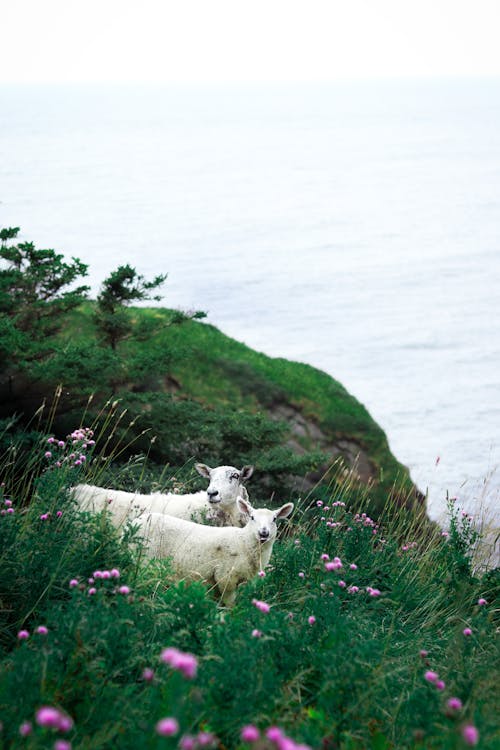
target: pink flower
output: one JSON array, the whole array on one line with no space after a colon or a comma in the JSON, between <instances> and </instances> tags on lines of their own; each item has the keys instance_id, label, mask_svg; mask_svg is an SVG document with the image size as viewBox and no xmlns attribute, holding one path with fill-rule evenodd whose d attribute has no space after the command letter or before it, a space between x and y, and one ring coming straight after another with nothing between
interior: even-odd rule
<instances>
[{"instance_id":1,"label":"pink flower","mask_svg":"<svg viewBox=\"0 0 500 750\"><path fill-rule=\"evenodd\" d=\"M266 574L264 570L260 570L258 573L258 576L262 578L266 576Z\"/></svg>"},{"instance_id":2,"label":"pink flower","mask_svg":"<svg viewBox=\"0 0 500 750\"><path fill-rule=\"evenodd\" d=\"M41 635L47 635L48 633L48 629L46 626L42 625L41 625L36 628L36 633L40 634Z\"/></svg>"},{"instance_id":3,"label":"pink flower","mask_svg":"<svg viewBox=\"0 0 500 750\"><path fill-rule=\"evenodd\" d=\"M465 629L464 627L463 634L464 636L468 637L472 635L472 631L471 628L467 627Z\"/></svg>"},{"instance_id":4,"label":"pink flower","mask_svg":"<svg viewBox=\"0 0 500 750\"><path fill-rule=\"evenodd\" d=\"M483 598L479 598L477 603L479 606L483 606L487 604L487 600Z\"/></svg>"},{"instance_id":5,"label":"pink flower","mask_svg":"<svg viewBox=\"0 0 500 750\"><path fill-rule=\"evenodd\" d=\"M15 511L13 507L8 507L6 511L7 514L11 515L15 513Z\"/></svg>"},{"instance_id":6,"label":"pink flower","mask_svg":"<svg viewBox=\"0 0 500 750\"><path fill-rule=\"evenodd\" d=\"M279 727L271 726L266 731L266 737L272 742L280 742L284 736L282 731Z\"/></svg>"},{"instance_id":7,"label":"pink flower","mask_svg":"<svg viewBox=\"0 0 500 750\"><path fill-rule=\"evenodd\" d=\"M61 714L59 710L54 707L48 706L44 706L37 710L35 717L36 722L39 726L58 729L60 724Z\"/></svg>"},{"instance_id":8,"label":"pink flower","mask_svg":"<svg viewBox=\"0 0 500 750\"><path fill-rule=\"evenodd\" d=\"M368 588L366 589L370 596L375 597L376 597L380 596L381 592L378 589L370 587L366 587Z\"/></svg>"},{"instance_id":9,"label":"pink flower","mask_svg":"<svg viewBox=\"0 0 500 750\"><path fill-rule=\"evenodd\" d=\"M88 594L89 596L93 596L97 593L97 589L94 587L90 587L88 590Z\"/></svg>"},{"instance_id":10,"label":"pink flower","mask_svg":"<svg viewBox=\"0 0 500 750\"><path fill-rule=\"evenodd\" d=\"M5 499L4 502L5 506L10 507L12 506L12 500L8 499Z\"/></svg>"},{"instance_id":11,"label":"pink flower","mask_svg":"<svg viewBox=\"0 0 500 750\"><path fill-rule=\"evenodd\" d=\"M266 602L254 599L253 598L252 603L256 608L260 611L264 613L269 613L270 609L270 605Z\"/></svg>"},{"instance_id":12,"label":"pink flower","mask_svg":"<svg viewBox=\"0 0 500 750\"><path fill-rule=\"evenodd\" d=\"M198 744L203 747L213 744L216 740L215 735L209 732L200 731L196 738Z\"/></svg>"},{"instance_id":13,"label":"pink flower","mask_svg":"<svg viewBox=\"0 0 500 750\"><path fill-rule=\"evenodd\" d=\"M44 521L49 519L50 513L45 513L40 515L40 520L42 520Z\"/></svg>"},{"instance_id":14,"label":"pink flower","mask_svg":"<svg viewBox=\"0 0 500 750\"><path fill-rule=\"evenodd\" d=\"M349 567L350 567L351 570L357 570L358 566L354 563L351 563Z\"/></svg>"},{"instance_id":15,"label":"pink flower","mask_svg":"<svg viewBox=\"0 0 500 750\"><path fill-rule=\"evenodd\" d=\"M167 717L159 720L156 725L155 729L157 734L164 737L174 736L179 730L179 725L176 719L172 717Z\"/></svg>"},{"instance_id":16,"label":"pink flower","mask_svg":"<svg viewBox=\"0 0 500 750\"><path fill-rule=\"evenodd\" d=\"M253 725L249 724L249 725L244 726L241 730L240 736L242 741L252 743L257 741L260 737L260 733L257 727Z\"/></svg>"},{"instance_id":17,"label":"pink flower","mask_svg":"<svg viewBox=\"0 0 500 750\"><path fill-rule=\"evenodd\" d=\"M438 680L438 674L433 671L429 670L427 671L426 671L423 678L429 682L434 683Z\"/></svg>"},{"instance_id":18,"label":"pink flower","mask_svg":"<svg viewBox=\"0 0 500 750\"><path fill-rule=\"evenodd\" d=\"M51 451L46 451L44 455L46 459L47 458L48 459L52 457L52 455Z\"/></svg>"},{"instance_id":19,"label":"pink flower","mask_svg":"<svg viewBox=\"0 0 500 750\"><path fill-rule=\"evenodd\" d=\"M118 591L120 594L127 595L130 593L130 589L128 586L124 585L123 585L118 588Z\"/></svg>"},{"instance_id":20,"label":"pink flower","mask_svg":"<svg viewBox=\"0 0 500 750\"><path fill-rule=\"evenodd\" d=\"M438 680L435 682L435 686L437 690L443 691L445 688L445 682L442 680Z\"/></svg>"},{"instance_id":21,"label":"pink flower","mask_svg":"<svg viewBox=\"0 0 500 750\"><path fill-rule=\"evenodd\" d=\"M73 721L68 715L62 714L60 715L59 726L59 730L63 732L67 732L70 731L73 726Z\"/></svg>"},{"instance_id":22,"label":"pink flower","mask_svg":"<svg viewBox=\"0 0 500 750\"><path fill-rule=\"evenodd\" d=\"M260 638L262 635L262 631L261 631L257 629L253 629L251 635L255 638Z\"/></svg>"},{"instance_id":23,"label":"pink flower","mask_svg":"<svg viewBox=\"0 0 500 750\"><path fill-rule=\"evenodd\" d=\"M419 654L422 658L426 658L428 655L428 651L424 649L421 649L419 653Z\"/></svg>"},{"instance_id":24,"label":"pink flower","mask_svg":"<svg viewBox=\"0 0 500 750\"><path fill-rule=\"evenodd\" d=\"M342 562L338 559L340 558L334 558L334 560L326 562L324 566L326 571L328 571L328 572L341 569L343 567Z\"/></svg>"},{"instance_id":25,"label":"pink flower","mask_svg":"<svg viewBox=\"0 0 500 750\"><path fill-rule=\"evenodd\" d=\"M56 513L56 517L59 518L62 516L62 511L60 510L59 509Z\"/></svg>"},{"instance_id":26,"label":"pink flower","mask_svg":"<svg viewBox=\"0 0 500 750\"><path fill-rule=\"evenodd\" d=\"M462 702L459 698L455 697L450 697L447 702L448 707L453 710L457 710L457 711L462 709Z\"/></svg>"},{"instance_id":27,"label":"pink flower","mask_svg":"<svg viewBox=\"0 0 500 750\"><path fill-rule=\"evenodd\" d=\"M193 750L196 746L196 742L195 738L189 735L184 735L181 739L179 743L181 750Z\"/></svg>"},{"instance_id":28,"label":"pink flower","mask_svg":"<svg viewBox=\"0 0 500 750\"><path fill-rule=\"evenodd\" d=\"M111 568L110 574L112 578L120 578L120 572L118 569L114 568L112 570Z\"/></svg>"},{"instance_id":29,"label":"pink flower","mask_svg":"<svg viewBox=\"0 0 500 750\"><path fill-rule=\"evenodd\" d=\"M305 573L301 571L301 572L298 573L298 577L302 579L305 577Z\"/></svg>"},{"instance_id":30,"label":"pink flower","mask_svg":"<svg viewBox=\"0 0 500 750\"><path fill-rule=\"evenodd\" d=\"M21 737L25 737L29 736L32 732L32 726L31 722L28 721L24 721L19 727L19 734Z\"/></svg>"},{"instance_id":31,"label":"pink flower","mask_svg":"<svg viewBox=\"0 0 500 750\"><path fill-rule=\"evenodd\" d=\"M351 586L347 588L348 593L358 593L359 591L359 587L354 585Z\"/></svg>"},{"instance_id":32,"label":"pink flower","mask_svg":"<svg viewBox=\"0 0 500 750\"><path fill-rule=\"evenodd\" d=\"M160 656L160 660L172 667L174 669L181 672L186 679L192 679L196 676L198 663L196 657L189 653L182 652L172 646L163 650Z\"/></svg>"},{"instance_id":33,"label":"pink flower","mask_svg":"<svg viewBox=\"0 0 500 750\"><path fill-rule=\"evenodd\" d=\"M66 740L58 739L54 744L54 750L71 750L72 746L70 742Z\"/></svg>"},{"instance_id":34,"label":"pink flower","mask_svg":"<svg viewBox=\"0 0 500 750\"><path fill-rule=\"evenodd\" d=\"M20 640L26 640L29 638L30 634L28 630L23 630L25 629L18 631L17 638Z\"/></svg>"},{"instance_id":35,"label":"pink flower","mask_svg":"<svg viewBox=\"0 0 500 750\"><path fill-rule=\"evenodd\" d=\"M77 579L74 578L69 581L69 585L72 589L73 588L79 585L77 584L79 583Z\"/></svg>"},{"instance_id":36,"label":"pink flower","mask_svg":"<svg viewBox=\"0 0 500 750\"><path fill-rule=\"evenodd\" d=\"M346 582L342 580L339 580L338 582L338 586L342 588L345 588L346 586Z\"/></svg>"},{"instance_id":37,"label":"pink flower","mask_svg":"<svg viewBox=\"0 0 500 750\"><path fill-rule=\"evenodd\" d=\"M478 744L479 738L479 733L476 727L471 724L466 724L462 729L462 736L466 744L470 746L474 746Z\"/></svg>"},{"instance_id":38,"label":"pink flower","mask_svg":"<svg viewBox=\"0 0 500 750\"><path fill-rule=\"evenodd\" d=\"M147 682L149 682L153 681L154 677L154 672L152 668L147 667L143 670L142 674L142 678Z\"/></svg>"}]
</instances>

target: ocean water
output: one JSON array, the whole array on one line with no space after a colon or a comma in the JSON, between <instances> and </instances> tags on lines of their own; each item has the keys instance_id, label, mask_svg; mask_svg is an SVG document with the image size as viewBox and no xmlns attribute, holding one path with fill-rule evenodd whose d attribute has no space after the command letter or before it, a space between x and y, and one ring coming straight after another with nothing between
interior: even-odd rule
<instances>
[{"instance_id":1,"label":"ocean water","mask_svg":"<svg viewBox=\"0 0 500 750\"><path fill-rule=\"evenodd\" d=\"M208 320L230 335L265 353L311 363L340 380L369 410L386 432L394 455L410 468L415 483L429 495L429 515L440 518L448 495L457 496L461 506L476 514L485 509L500 522L500 115L500 80L469 79L303 85L183 87L0 87L0 225L22 227L23 238L88 262L94 293L105 276L119 264L132 263L142 274L170 273L164 292L165 305L208 311Z\"/></svg>"}]
</instances>

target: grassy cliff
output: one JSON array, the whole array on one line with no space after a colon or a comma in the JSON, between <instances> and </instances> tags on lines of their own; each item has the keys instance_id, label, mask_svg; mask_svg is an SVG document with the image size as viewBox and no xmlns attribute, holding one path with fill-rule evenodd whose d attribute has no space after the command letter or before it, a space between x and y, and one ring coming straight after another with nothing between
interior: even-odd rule
<instances>
[{"instance_id":1,"label":"grassy cliff","mask_svg":"<svg viewBox=\"0 0 500 750\"><path fill-rule=\"evenodd\" d=\"M358 482L357 493L370 498L374 512L380 510L391 493L410 506L419 505L422 501L411 482L408 472L391 453L386 436L364 407L341 384L325 373L308 365L264 355L225 335L212 325L188 319L180 325L172 324L174 312L160 308L136 308L131 311L138 334L122 343L119 359L109 359L110 352L95 346L91 304L86 304L74 313L62 336L63 354L52 363L53 380L61 370L68 382L66 402L61 411L70 410L64 424L69 430L81 421L71 404L82 403L82 394L95 394L90 411L95 418L98 406L108 399L117 400L134 422L131 432L136 436L134 451L146 452L154 463L178 469L197 460L228 464L252 463L256 465L256 485L263 495L276 491L321 492L341 470L350 471ZM87 372L82 371L82 356L77 357L76 375L71 368L73 352L78 351L88 346ZM101 357L94 369L92 364L97 355Z\"/></svg>"}]
</instances>

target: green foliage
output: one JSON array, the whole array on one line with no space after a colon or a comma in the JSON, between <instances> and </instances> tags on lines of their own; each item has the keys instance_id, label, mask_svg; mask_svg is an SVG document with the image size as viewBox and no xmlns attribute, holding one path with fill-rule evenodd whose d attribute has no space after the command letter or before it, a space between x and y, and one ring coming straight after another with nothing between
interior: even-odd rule
<instances>
[{"instance_id":1,"label":"green foliage","mask_svg":"<svg viewBox=\"0 0 500 750\"><path fill-rule=\"evenodd\" d=\"M97 306L95 316L95 321L100 335L103 341L115 349L118 343L130 335L133 330L133 324L130 314L126 308L130 303L147 300L161 300L161 296L151 293L165 282L167 275L162 273L149 282L133 268L127 264L112 272L103 282L101 291L97 298Z\"/></svg>"},{"instance_id":2,"label":"green foliage","mask_svg":"<svg viewBox=\"0 0 500 750\"><path fill-rule=\"evenodd\" d=\"M94 517L76 512L67 489L80 477L69 447L49 442L51 457L44 455L46 445L33 445L32 465L41 465L33 498L27 507L16 489L0 498L0 551L2 574L0 585L0 699L4 747L49 748L62 733L38 726L33 719L40 706L55 706L72 717L74 725L66 734L74 750L178 747L180 735L214 732L217 747L242 750L241 726L252 722L262 731L276 724L295 742L326 750L395 749L461 750L461 728L468 722L479 728L481 748L496 750L499 738L496 720L498 643L496 639L499 581L493 570L481 577L458 563L463 555L469 559L471 535L468 525L456 525L460 542L414 526L413 520L403 513L383 529L366 514L350 512L342 498L349 480L336 487L329 503L299 507L282 529L266 574L241 586L233 610L221 610L203 584L175 583L166 560L142 565L128 547L129 533L120 540L103 513ZM198 674L191 680L159 659L166 646L196 655ZM173 738L157 737L155 723L164 716L176 717L181 729ZM426 670L434 670L445 683L442 691L425 679ZM28 741L18 735L21 723L33 723ZM463 708L455 711L446 705L451 695L462 700ZM133 475L148 471L138 459L128 467ZM72 439L88 444L88 432L76 431ZM264 739L255 748L270 750L277 746ZM267 614L256 607L255 599L271 605ZM16 637L21 628L30 632L26 639ZM110 484L115 484L111 465L108 469Z\"/></svg>"},{"instance_id":3,"label":"green foliage","mask_svg":"<svg viewBox=\"0 0 500 750\"><path fill-rule=\"evenodd\" d=\"M34 244L30 242L7 244L11 241L17 239L19 228L0 230L0 257L5 267L0 269L0 317L9 321L10 327L4 322L1 329L2 337L8 335L8 348L12 355L12 345L27 347L29 358L45 356L50 350L45 339L54 335L64 324L64 315L79 305L86 296L89 287L84 285L68 289L81 277L87 275L87 265L75 258L69 263L63 261L63 256L50 249L36 249ZM18 338L13 338L14 328ZM28 355L25 350L24 359ZM2 346L6 346L5 339Z\"/></svg>"}]
</instances>

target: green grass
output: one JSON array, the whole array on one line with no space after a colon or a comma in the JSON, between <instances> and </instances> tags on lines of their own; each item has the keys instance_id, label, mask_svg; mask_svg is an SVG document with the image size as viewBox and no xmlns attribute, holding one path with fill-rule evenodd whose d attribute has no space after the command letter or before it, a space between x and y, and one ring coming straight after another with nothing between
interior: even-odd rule
<instances>
[{"instance_id":1,"label":"green grass","mask_svg":"<svg viewBox=\"0 0 500 750\"><path fill-rule=\"evenodd\" d=\"M301 743L317 750L411 749L456 750L467 747L461 735L464 725L473 724L481 734L478 747L494 750L500 746L498 723L498 571L474 572L472 560L476 531L454 508L449 538L388 506L380 527L342 505L353 477L339 476L332 484L328 506L302 503L281 529L266 576L239 587L235 609L223 611L203 586L175 582L165 561L142 565L126 539L119 539L105 517L77 513L67 492L85 470L70 459L57 468L55 461L70 453L66 448L45 459L46 441L31 448L31 482L22 481L0 500L0 551L2 575L0 579L0 748L54 748L56 739L70 740L74 750L176 748L181 736L214 733L214 748L234 750L250 746L239 739L242 725L255 724L261 732L276 725L291 739L290 750ZM189 679L159 659L166 646L196 655L198 666L196 678ZM66 733L38 726L34 718L40 706L55 706L73 719L73 727ZM161 717L175 717L181 729L171 738L158 736L154 728ZM94 456L88 447L86 477L98 476L106 450L97 446ZM95 570L120 570L120 578L89 580ZM427 670L435 670L446 685L442 691L423 677ZM341 558L342 569L326 571L324 556ZM260 740L254 748L285 750L286 744ZM464 706L456 712L446 708L449 697L458 697ZM108 478L121 474L111 455L107 460ZM9 457L0 458L1 482L9 473ZM271 610L264 614L252 604L255 599L268 602ZM22 738L18 732L23 722L31 723L31 734ZM30 631L28 639L18 639L20 630ZM153 671L152 680L144 678L145 668ZM40 624L48 629L47 635L36 632ZM97 440L105 446L106 430ZM366 587L380 591L372 597Z\"/></svg>"},{"instance_id":2,"label":"green grass","mask_svg":"<svg viewBox=\"0 0 500 750\"><path fill-rule=\"evenodd\" d=\"M202 410L210 422L215 412L223 422L224 416L251 415L276 422L277 408L286 405L321 430L329 446L347 438L368 456L373 474L370 489L371 502L379 511L389 493L397 492L401 502L414 506L414 489L407 468L400 464L391 453L386 436L362 404L339 383L327 374L308 365L264 355L225 335L214 326L196 321L186 321L181 325L168 325L173 312L162 308L135 308L130 311L139 327L151 320L166 326L146 341L131 339L123 343L121 349L122 365L111 368L116 380L113 390L102 388L102 372L108 367L103 359L96 367L100 372L86 374L72 390L78 400L84 388L87 393L96 392L96 402L101 403L107 397L120 398L133 416L145 415L146 424L159 438L155 448L155 461L179 465L189 458L188 451L181 457L169 453L169 420L176 427L185 421L190 437L196 439L196 425L200 422ZM87 303L72 314L64 333L65 340L72 345L91 345L95 336L92 320L92 303ZM316 437L307 433L296 438L306 453L318 449ZM255 444L240 452L243 461L258 461L258 446L262 442L257 436ZM288 426L274 446L284 446L290 437ZM163 354L164 362L158 366L148 360L155 352ZM173 397L165 393L173 381L179 386ZM224 455L222 463L235 463L234 456ZM142 369L132 368L131 362L142 362ZM264 465L272 465L274 460L263 458ZM184 436L180 433L173 442L182 442ZM213 447L216 442L212 437L206 441ZM190 414L187 402L195 402ZM172 403L176 405L177 413L172 412ZM76 357L76 369L82 367ZM194 447L205 448L202 442ZM158 416L156 423L151 412ZM165 424L159 426L163 416ZM231 442L226 452L231 451Z\"/></svg>"}]
</instances>

